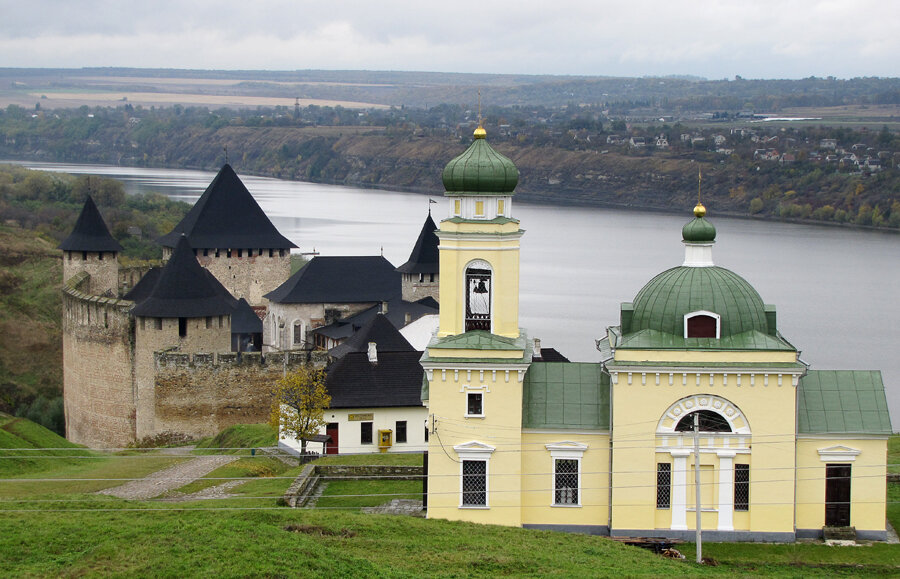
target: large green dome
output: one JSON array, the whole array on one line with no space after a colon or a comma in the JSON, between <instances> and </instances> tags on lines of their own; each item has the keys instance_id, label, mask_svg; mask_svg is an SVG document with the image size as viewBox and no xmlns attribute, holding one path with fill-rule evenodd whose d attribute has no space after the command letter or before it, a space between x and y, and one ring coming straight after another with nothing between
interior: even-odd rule
<instances>
[{"instance_id":1,"label":"large green dome","mask_svg":"<svg viewBox=\"0 0 900 579\"><path fill-rule=\"evenodd\" d=\"M497 152L489 145L484 137L484 130L480 129L475 131L475 140L466 151L449 162L443 171L442 179L446 192L451 195L512 195L518 181L518 171L514 163L508 158Z\"/></svg>"},{"instance_id":2,"label":"large green dome","mask_svg":"<svg viewBox=\"0 0 900 579\"><path fill-rule=\"evenodd\" d=\"M730 270L719 267L692 267L680 266L662 272L645 285L634 299L630 333L646 329L656 330L681 336L684 332L684 314L703 310L719 314L721 321L721 338L753 330L768 334L768 328L765 306L757 291L744 279Z\"/></svg>"}]
</instances>

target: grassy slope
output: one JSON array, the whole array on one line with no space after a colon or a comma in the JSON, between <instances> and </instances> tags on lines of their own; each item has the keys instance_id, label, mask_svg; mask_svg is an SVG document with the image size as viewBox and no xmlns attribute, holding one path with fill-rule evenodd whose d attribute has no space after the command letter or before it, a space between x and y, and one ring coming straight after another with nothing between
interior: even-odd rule
<instances>
[{"instance_id":1,"label":"grassy slope","mask_svg":"<svg viewBox=\"0 0 900 579\"><path fill-rule=\"evenodd\" d=\"M59 290L62 278L61 254L54 249L54 245L42 239L34 232L0 225L0 410L6 394L12 389L43 395L49 398L60 395L62 382L61 325L61 300Z\"/></svg>"},{"instance_id":2,"label":"grassy slope","mask_svg":"<svg viewBox=\"0 0 900 579\"><path fill-rule=\"evenodd\" d=\"M30 472L39 478L30 484L2 482L11 474L0 475L0 528L0 556L7 576L147 575L160 576L210 575L373 576L380 577L439 576L678 576L713 575L794 576L811 574L896 576L900 571L900 545L878 545L860 548L833 548L820 545L756 545L706 544L704 554L719 560L719 568L699 568L690 563L691 545L683 546L689 561L671 561L600 538L404 517L364 515L343 510L296 510L277 507L277 499L299 469L286 469L276 477L255 479L237 488L238 498L190 503L132 502L87 493L119 483L101 479L134 478L166 466L179 459L141 451L89 460L60 459L51 473ZM61 439L21 420L15 430L31 444L59 447ZM225 438L233 444L257 440L260 428L233 428ZM396 456L421 460L421 455L372 455L363 457L367 463L393 462ZM236 476L249 465L269 463L272 459L241 457ZM892 485L891 500L900 500L900 485ZM899 524L900 508L892 507L892 519ZM287 525L300 525L300 532L285 531ZM400 486L386 492L410 490ZM48 477L70 480L48 481Z\"/></svg>"}]
</instances>

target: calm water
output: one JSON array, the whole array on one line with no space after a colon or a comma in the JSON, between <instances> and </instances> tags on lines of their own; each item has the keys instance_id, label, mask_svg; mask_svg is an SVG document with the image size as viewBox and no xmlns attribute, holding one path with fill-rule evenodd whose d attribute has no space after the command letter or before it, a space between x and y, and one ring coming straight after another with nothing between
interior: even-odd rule
<instances>
[{"instance_id":1,"label":"calm water","mask_svg":"<svg viewBox=\"0 0 900 579\"><path fill-rule=\"evenodd\" d=\"M900 307L897 290L900 284L900 235L856 230L718 218L712 205L709 216L718 229L713 261L740 274L753 284L766 303L777 304L780 332L802 352L802 359L816 369L882 369L895 430L900 430ZM527 232L522 240L520 322L532 337L541 337L544 346L554 347L574 361L596 361L594 340L605 335L605 327L618 323L619 302L630 300L653 275L682 262L681 226L692 217L689 208L680 216L602 209L568 208L515 204L512 211ZM316 251L323 255L383 255L397 266L406 261L429 208L428 196L242 176L244 182L278 229L304 252ZM129 193L155 191L189 202L195 201L215 176L209 172L32 163L28 167L45 170L107 176L123 180ZM432 208L436 222L450 210L440 191L435 192Z\"/></svg>"}]
</instances>

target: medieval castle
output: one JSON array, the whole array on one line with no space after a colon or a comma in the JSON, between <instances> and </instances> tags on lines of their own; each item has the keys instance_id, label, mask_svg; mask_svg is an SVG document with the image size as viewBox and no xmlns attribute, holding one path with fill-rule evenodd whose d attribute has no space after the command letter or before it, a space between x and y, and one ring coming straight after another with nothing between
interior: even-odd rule
<instances>
[{"instance_id":1,"label":"medieval castle","mask_svg":"<svg viewBox=\"0 0 900 579\"><path fill-rule=\"evenodd\" d=\"M66 435L69 440L94 447L119 447L147 438L172 434L192 438L211 435L233 424L266 422L270 405L268 388L285 370L313 359L324 361L324 347L336 346L360 327L351 320L390 308L398 326L437 310L437 242L430 214L408 262L397 269L382 257L318 257L292 277L290 251L295 245L277 231L231 167L226 164L182 221L161 239L165 266L154 268L123 268L117 260L122 247L113 239L94 202L88 198L70 236L58 246L64 253L63 316L63 364Z\"/></svg>"}]
</instances>

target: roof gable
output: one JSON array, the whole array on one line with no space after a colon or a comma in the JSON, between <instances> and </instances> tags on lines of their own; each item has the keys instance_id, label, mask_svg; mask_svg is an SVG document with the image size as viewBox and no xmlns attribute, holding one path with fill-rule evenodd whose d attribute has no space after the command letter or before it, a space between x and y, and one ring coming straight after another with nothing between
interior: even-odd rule
<instances>
[{"instance_id":1,"label":"roof gable","mask_svg":"<svg viewBox=\"0 0 900 579\"><path fill-rule=\"evenodd\" d=\"M174 247L183 233L192 248L244 248L281 249L297 247L279 233L231 167L225 164L203 194L189 212L173 230L157 240L165 247Z\"/></svg>"},{"instance_id":2,"label":"roof gable","mask_svg":"<svg viewBox=\"0 0 900 579\"><path fill-rule=\"evenodd\" d=\"M236 300L220 282L209 272L200 266L185 237L182 236L175 248L171 257L160 273L157 281L149 295L134 307L133 311L135 316L168 318L177 317L200 317L231 314L236 306Z\"/></svg>"},{"instance_id":3,"label":"roof gable","mask_svg":"<svg viewBox=\"0 0 900 579\"><path fill-rule=\"evenodd\" d=\"M428 215L418 237L414 247L407 262L397 268L397 271L404 273L439 273L439 240L436 234L437 228L433 220L429 209Z\"/></svg>"},{"instance_id":4,"label":"roof gable","mask_svg":"<svg viewBox=\"0 0 900 579\"><path fill-rule=\"evenodd\" d=\"M112 237L104 221L91 196L88 194L81 212L70 235L59 245L58 249L69 251L123 252L122 246Z\"/></svg>"},{"instance_id":5,"label":"roof gable","mask_svg":"<svg viewBox=\"0 0 900 579\"><path fill-rule=\"evenodd\" d=\"M280 286L264 296L274 303L358 303L388 301L401 296L401 280L400 275L389 261L381 256L324 257L320 256L314 258Z\"/></svg>"},{"instance_id":6,"label":"roof gable","mask_svg":"<svg viewBox=\"0 0 900 579\"><path fill-rule=\"evenodd\" d=\"M415 351L411 344L406 340L395 326L383 315L377 314L345 342L330 350L329 354L335 357L342 357L348 353L354 352L367 353L369 343L375 342L379 357L384 352L406 352Z\"/></svg>"}]
</instances>

